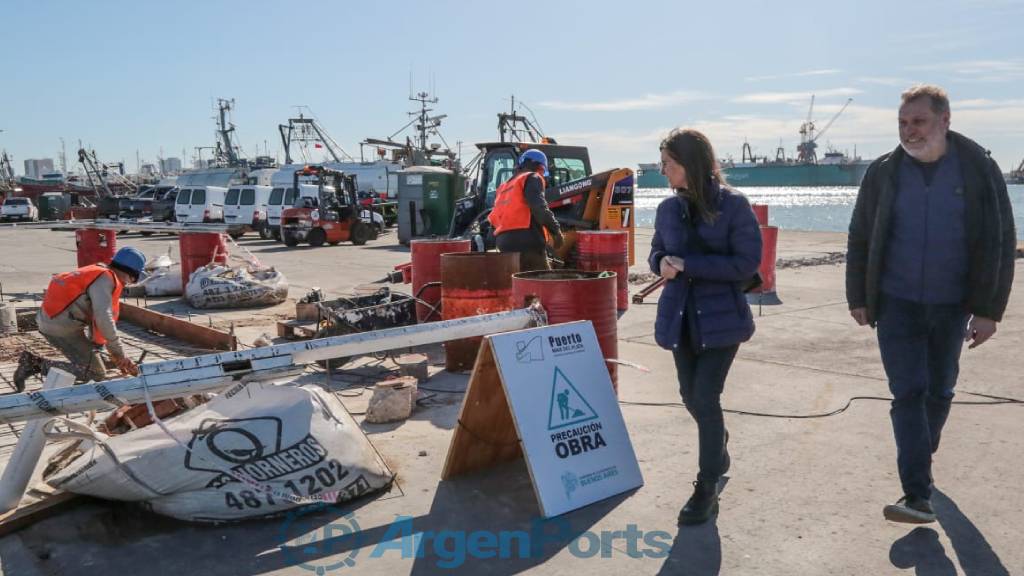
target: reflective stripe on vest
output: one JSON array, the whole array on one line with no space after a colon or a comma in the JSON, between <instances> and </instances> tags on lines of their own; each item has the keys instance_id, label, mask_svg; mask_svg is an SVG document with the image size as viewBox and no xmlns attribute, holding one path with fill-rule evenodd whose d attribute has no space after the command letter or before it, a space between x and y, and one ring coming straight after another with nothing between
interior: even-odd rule
<instances>
[{"instance_id":1,"label":"reflective stripe on vest","mask_svg":"<svg viewBox=\"0 0 1024 576\"><path fill-rule=\"evenodd\" d=\"M496 192L494 207L488 218L489 222L494 226L494 234L499 235L504 232L512 230L526 229L530 228L531 220L531 211L524 194L526 179L535 172L524 172L515 176L501 185ZM544 178L538 174L542 183L542 188L547 186ZM545 229L545 237L548 231Z\"/></svg>"},{"instance_id":2,"label":"reflective stripe on vest","mask_svg":"<svg viewBox=\"0 0 1024 576\"><path fill-rule=\"evenodd\" d=\"M109 273L114 283L114 288L112 294L112 316L115 322L118 321L120 297L124 285L113 271L104 265L94 264L82 267L74 271L54 275L47 288L42 305L43 312L51 319L62 313L79 297L86 292L91 284L104 273ZM95 320L92 321L92 338L95 343L101 345L105 344L106 340L97 328Z\"/></svg>"}]
</instances>

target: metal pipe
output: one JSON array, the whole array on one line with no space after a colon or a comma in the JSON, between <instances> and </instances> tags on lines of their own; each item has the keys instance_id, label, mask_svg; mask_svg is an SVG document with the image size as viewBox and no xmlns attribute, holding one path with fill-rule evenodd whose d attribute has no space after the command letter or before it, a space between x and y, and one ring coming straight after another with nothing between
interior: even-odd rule
<instances>
[{"instance_id":1,"label":"metal pipe","mask_svg":"<svg viewBox=\"0 0 1024 576\"><path fill-rule=\"evenodd\" d=\"M140 376L77 386L67 389L0 396L0 424L53 415L74 413L143 401L147 387L153 400L174 398L226 388L232 384L280 378L300 373L306 364L333 358L354 356L522 329L546 323L546 316L542 308L536 306L512 311L305 341L232 352L206 355L140 365Z\"/></svg>"},{"instance_id":2,"label":"metal pipe","mask_svg":"<svg viewBox=\"0 0 1024 576\"><path fill-rule=\"evenodd\" d=\"M632 302L636 304L642 304L647 296L663 286L666 280L662 277L660 277L655 280L646 286L639 292L632 297Z\"/></svg>"}]
</instances>

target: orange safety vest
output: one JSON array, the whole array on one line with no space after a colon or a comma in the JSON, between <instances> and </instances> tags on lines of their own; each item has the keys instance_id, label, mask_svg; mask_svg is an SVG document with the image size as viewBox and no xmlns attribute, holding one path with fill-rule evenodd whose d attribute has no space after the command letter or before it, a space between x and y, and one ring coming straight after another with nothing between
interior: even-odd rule
<instances>
[{"instance_id":1,"label":"orange safety vest","mask_svg":"<svg viewBox=\"0 0 1024 576\"><path fill-rule=\"evenodd\" d=\"M488 218L494 229L495 236L511 230L528 229L531 223L531 211L524 195L525 182L528 177L536 172L524 172L515 176L501 185L497 190L493 209ZM550 237L546 228L541 226L546 240ZM538 174L541 179L542 187L546 187L546 182L543 177Z\"/></svg>"},{"instance_id":2,"label":"orange safety vest","mask_svg":"<svg viewBox=\"0 0 1024 576\"><path fill-rule=\"evenodd\" d=\"M114 289L112 293L112 316L115 322L119 319L120 297L124 285L113 271L105 265L94 264L79 268L74 271L54 275L47 288L42 305L42 310L51 319L60 314L70 306L76 299L88 290L92 283L104 273L109 273L114 281ZM104 345L107 341L98 330L94 319L92 326L92 340L99 345Z\"/></svg>"}]
</instances>

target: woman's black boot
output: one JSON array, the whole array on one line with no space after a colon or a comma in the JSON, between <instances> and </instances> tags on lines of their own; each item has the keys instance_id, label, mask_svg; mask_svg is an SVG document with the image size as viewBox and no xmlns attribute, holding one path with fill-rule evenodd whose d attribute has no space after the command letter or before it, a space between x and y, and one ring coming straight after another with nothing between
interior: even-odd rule
<instances>
[{"instance_id":1,"label":"woman's black boot","mask_svg":"<svg viewBox=\"0 0 1024 576\"><path fill-rule=\"evenodd\" d=\"M718 503L717 482L711 482L699 480L694 482L694 492L683 508L679 515L678 521L679 525L691 525L704 523L718 512Z\"/></svg>"}]
</instances>

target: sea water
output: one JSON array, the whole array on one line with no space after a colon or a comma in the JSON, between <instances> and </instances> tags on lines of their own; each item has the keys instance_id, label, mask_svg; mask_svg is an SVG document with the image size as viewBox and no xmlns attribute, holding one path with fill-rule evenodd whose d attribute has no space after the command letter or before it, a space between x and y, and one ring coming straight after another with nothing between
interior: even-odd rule
<instances>
[{"instance_id":1,"label":"sea water","mask_svg":"<svg viewBox=\"0 0 1024 576\"><path fill-rule=\"evenodd\" d=\"M769 205L769 223L785 230L847 232L858 189L853 187L738 187L752 203ZM672 189L637 189L635 195L637 227L653 227L656 207L662 199L672 194ZM1024 240L1024 185L1009 185L1008 190L1013 208L1017 238Z\"/></svg>"}]
</instances>

